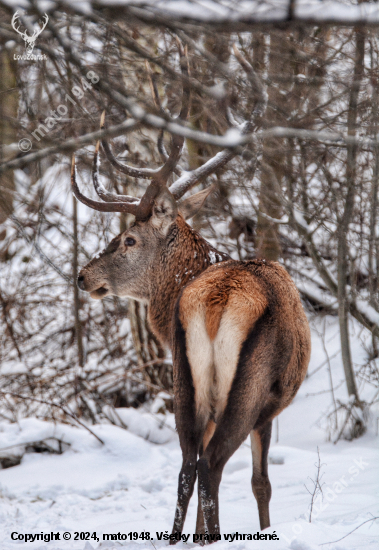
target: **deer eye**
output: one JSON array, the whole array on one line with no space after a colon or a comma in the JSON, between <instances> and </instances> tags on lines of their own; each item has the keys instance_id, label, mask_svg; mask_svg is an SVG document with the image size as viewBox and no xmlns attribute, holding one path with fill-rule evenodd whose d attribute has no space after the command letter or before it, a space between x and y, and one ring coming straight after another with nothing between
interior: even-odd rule
<instances>
[{"instance_id":1,"label":"deer eye","mask_svg":"<svg viewBox=\"0 0 379 550\"><path fill-rule=\"evenodd\" d=\"M136 243L135 239L130 237L127 237L125 240L125 245L128 246L134 246Z\"/></svg>"}]
</instances>

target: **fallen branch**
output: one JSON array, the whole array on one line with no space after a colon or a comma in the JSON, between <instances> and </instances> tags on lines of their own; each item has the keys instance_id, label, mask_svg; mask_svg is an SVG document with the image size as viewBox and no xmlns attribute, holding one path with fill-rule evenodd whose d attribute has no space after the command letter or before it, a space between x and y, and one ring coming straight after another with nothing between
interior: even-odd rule
<instances>
[{"instance_id":1,"label":"fallen branch","mask_svg":"<svg viewBox=\"0 0 379 550\"><path fill-rule=\"evenodd\" d=\"M70 411L66 410L63 406L53 403L48 402L32 397L17 394L12 392L6 391L1 391L0 389L0 394L5 395L9 395L21 399L28 400L49 406L58 408L68 416L76 421L80 426L84 428L90 433L104 446L104 441L98 436L87 426L80 421L75 414Z\"/></svg>"}]
</instances>

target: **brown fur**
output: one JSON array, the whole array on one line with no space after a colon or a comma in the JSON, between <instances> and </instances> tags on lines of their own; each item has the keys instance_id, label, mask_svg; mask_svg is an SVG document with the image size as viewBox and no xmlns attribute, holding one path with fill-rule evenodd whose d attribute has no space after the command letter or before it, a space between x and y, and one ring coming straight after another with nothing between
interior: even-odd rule
<instances>
[{"instance_id":1,"label":"brown fur","mask_svg":"<svg viewBox=\"0 0 379 550\"><path fill-rule=\"evenodd\" d=\"M160 340L171 346L172 337L171 330L175 304L181 290L209 267L213 258L219 262L229 258L226 254L219 252L215 249L187 224L182 217L178 216L172 232L173 241L170 250L170 254L163 258L163 263L156 271L156 277L153 283L152 296L149 306L149 319L152 329ZM163 303L165 307L161 308Z\"/></svg>"},{"instance_id":2,"label":"brown fur","mask_svg":"<svg viewBox=\"0 0 379 550\"><path fill-rule=\"evenodd\" d=\"M203 438L203 451L205 451L209 443L209 442L212 438L216 428L216 424L213 420L209 420L208 424L205 431Z\"/></svg>"},{"instance_id":3,"label":"brown fur","mask_svg":"<svg viewBox=\"0 0 379 550\"><path fill-rule=\"evenodd\" d=\"M238 270L231 264L229 268L225 270L225 262L219 270L220 264L209 268L185 288L180 302L181 316L181 321L186 329L187 323L187 318L193 314L193 310L199 307L199 304L204 304L205 310L206 327L210 339L214 341L219 328L222 315L226 309L239 312L238 316L244 325L247 331L254 320L260 316L266 307L267 302L258 281L252 278L248 273Z\"/></svg>"},{"instance_id":4,"label":"brown fur","mask_svg":"<svg viewBox=\"0 0 379 550\"><path fill-rule=\"evenodd\" d=\"M222 314L225 306L227 302L227 294L222 296L208 297L210 298L206 308L206 315L205 319L206 325L206 329L210 339L213 341L217 334L220 324ZM221 298L220 302L217 298Z\"/></svg>"}]
</instances>

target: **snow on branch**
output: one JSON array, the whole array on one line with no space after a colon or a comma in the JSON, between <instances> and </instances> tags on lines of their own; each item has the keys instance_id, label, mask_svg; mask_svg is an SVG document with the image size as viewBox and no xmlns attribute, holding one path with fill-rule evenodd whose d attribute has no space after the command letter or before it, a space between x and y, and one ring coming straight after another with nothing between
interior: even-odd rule
<instances>
[{"instance_id":1,"label":"snow on branch","mask_svg":"<svg viewBox=\"0 0 379 550\"><path fill-rule=\"evenodd\" d=\"M98 140L103 139L106 137L115 137L126 134L134 130L139 126L139 122L132 119L128 119L122 123L109 128L89 133L76 138L69 139L60 144L45 148L40 150L6 162L0 165L0 174L9 170L13 170L27 165L31 163L61 152L72 152L86 145L92 144Z\"/></svg>"},{"instance_id":2,"label":"snow on branch","mask_svg":"<svg viewBox=\"0 0 379 550\"><path fill-rule=\"evenodd\" d=\"M50 14L66 5L71 12L91 17L92 12L103 16L105 7L108 16L113 19L119 19L129 15L151 25L167 25L171 27L176 24L185 24L200 25L232 32L247 30L264 25L289 26L300 23L313 25L317 24L347 26L366 25L379 26L379 7L377 3L363 2L355 5L344 0L331 0L321 2L317 0L246 0L242 1L228 0L152 0L76 0L51 1L47 3L43 0L18 0L1 0L0 4L12 8L21 7L27 10L36 6Z\"/></svg>"},{"instance_id":3,"label":"snow on branch","mask_svg":"<svg viewBox=\"0 0 379 550\"><path fill-rule=\"evenodd\" d=\"M275 127L265 130L244 134L237 129L230 129L222 136L211 134L193 129L177 122L168 121L163 118L145 111L133 101L113 91L111 94L114 99L118 98L119 104L129 109L134 119L129 119L121 124L68 140L58 145L40 150L4 163L0 165L0 174L8 170L18 168L60 152L71 152L83 146L94 142L105 137L114 137L126 134L135 129L141 124L148 127L166 131L174 135L178 135L197 142L231 150L238 154L243 153L243 147L250 143L257 144L258 139L265 139L274 137L283 138L296 138L304 140L317 141L326 145L344 147L349 144L355 144L368 149L373 149L378 146L378 139L362 138L357 138L340 133L281 127ZM181 184L188 175L184 174L180 180Z\"/></svg>"},{"instance_id":4,"label":"snow on branch","mask_svg":"<svg viewBox=\"0 0 379 550\"><path fill-rule=\"evenodd\" d=\"M120 15L125 11L149 23L189 23L208 26L231 31L246 30L250 27L283 23L289 25L293 23L322 24L350 26L358 24L371 25L379 25L379 6L375 3L364 2L357 5L353 5L345 1L332 0L321 2L317 0L267 0L263 2L259 0L246 0L242 1L226 0L165 0L91 0L79 2L72 0L67 0L63 3L69 4L71 9L89 14L93 10L101 10L106 6L107 10L114 10Z\"/></svg>"},{"instance_id":5,"label":"snow on branch","mask_svg":"<svg viewBox=\"0 0 379 550\"><path fill-rule=\"evenodd\" d=\"M326 265L313 239L313 232L301 213L288 198L284 196L283 192L278 182L274 171L271 166L262 163L262 170L267 171L270 176L274 188L289 218L290 224L297 232L302 239L317 271L319 275L334 298L338 298L338 283ZM376 336L379 337L379 314L372 307L362 300L358 299L349 301L349 313ZM309 295L309 284L307 288L303 288L305 295L307 290Z\"/></svg>"}]
</instances>

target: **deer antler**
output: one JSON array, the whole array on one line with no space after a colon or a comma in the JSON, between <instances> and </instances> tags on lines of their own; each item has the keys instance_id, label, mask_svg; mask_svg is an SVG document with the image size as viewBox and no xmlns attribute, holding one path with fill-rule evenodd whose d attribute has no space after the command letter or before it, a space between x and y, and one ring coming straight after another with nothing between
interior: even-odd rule
<instances>
[{"instance_id":1,"label":"deer antler","mask_svg":"<svg viewBox=\"0 0 379 550\"><path fill-rule=\"evenodd\" d=\"M99 182L99 169L100 163L99 154L100 142L98 141L96 145L92 173L93 184L96 192L105 202L101 202L90 199L82 194L77 184L76 177L76 169L75 156L72 157L71 182L73 192L78 200L85 204L93 209L104 212L120 212L129 213L135 216L139 220L143 220L149 217L154 200L159 193L162 187L162 182L155 180L152 181L141 199L127 195L120 195L108 192Z\"/></svg>"},{"instance_id":2,"label":"deer antler","mask_svg":"<svg viewBox=\"0 0 379 550\"><path fill-rule=\"evenodd\" d=\"M165 157L165 162L161 167L156 169L142 168L136 168L122 163L115 158L106 140L101 141L106 156L110 163L119 171L134 178L139 178L159 180L166 182L170 174L175 170L181 154L184 143L184 137L180 136L173 136L172 140L170 153L166 156L162 140L158 147L161 155ZM183 80L183 93L181 110L177 118L185 121L188 117L190 105L190 89L187 83L187 80ZM188 77L189 71L188 56L187 47L183 48L178 40L178 46L180 58L181 73ZM155 81L150 69L148 67L148 72L154 100L157 107L163 111ZM103 112L100 127L104 128L105 117Z\"/></svg>"},{"instance_id":3,"label":"deer antler","mask_svg":"<svg viewBox=\"0 0 379 550\"><path fill-rule=\"evenodd\" d=\"M45 13L42 19L42 21L44 17L45 18L45 22L44 20L43 25L39 33L39 34L44 30L47 25L49 19L47 14Z\"/></svg>"},{"instance_id":4,"label":"deer antler","mask_svg":"<svg viewBox=\"0 0 379 550\"><path fill-rule=\"evenodd\" d=\"M113 202L109 201L111 194L104 190L107 202L101 202L90 199L81 193L76 180L76 167L75 158L74 154L72 158L71 179L72 191L79 201L93 209L104 212L123 212L130 213L137 216L137 211L139 204L139 200L137 204L126 200L123 203L113 196ZM100 196L102 191L99 193L100 186L98 183L98 158L96 152L95 154L93 172L93 179L96 184L95 188ZM134 199L132 196L130 199ZM98 146L97 151L98 153Z\"/></svg>"},{"instance_id":5,"label":"deer antler","mask_svg":"<svg viewBox=\"0 0 379 550\"><path fill-rule=\"evenodd\" d=\"M184 173L178 180L171 185L169 189L176 200L180 199L184 194L194 186L204 180L210 175L227 164L237 154L229 149L224 149L209 160L203 165L193 171ZM240 135L245 135L252 131L253 125L253 119L257 116L262 117L264 113L267 101L267 95L263 85L251 65L243 56L234 44L233 49L236 58L246 73L249 81L252 85L253 91L256 101L253 111L249 120L246 120L240 127Z\"/></svg>"},{"instance_id":6,"label":"deer antler","mask_svg":"<svg viewBox=\"0 0 379 550\"><path fill-rule=\"evenodd\" d=\"M107 202L100 202L91 199L82 194L77 184L76 177L76 169L75 156L73 155L72 160L71 179L72 191L78 200L91 208L103 212L120 212L129 213L135 216L137 220L144 220L149 217L155 199L162 188L162 183L158 181L154 180L150 183L145 193L141 199L136 199L135 197L127 196L115 195L106 191L98 182L98 144L95 152L93 172L92 174L96 192Z\"/></svg>"},{"instance_id":7,"label":"deer antler","mask_svg":"<svg viewBox=\"0 0 379 550\"><path fill-rule=\"evenodd\" d=\"M43 20L43 24L42 28L41 28L34 30L33 35L29 37L26 30L23 32L20 31L20 24L17 28L16 25L15 27L16 21L20 17L19 14L18 9L13 16L12 19L11 23L14 30L24 38L28 38L30 40L35 38L40 35L45 28L47 24L49 19L47 14L45 13L42 19Z\"/></svg>"},{"instance_id":8,"label":"deer antler","mask_svg":"<svg viewBox=\"0 0 379 550\"><path fill-rule=\"evenodd\" d=\"M163 166L158 169L140 169L121 164L113 155L108 144L104 139L101 143L110 163L120 171L134 177L140 177L152 179L145 193L141 199L125 195L118 195L107 191L99 182L99 141L96 145L92 175L95 191L104 202L95 201L86 197L80 192L76 180L75 158L73 156L71 176L72 188L77 199L95 210L106 212L125 212L135 215L138 220L147 219L151 213L155 198L166 185L169 176L176 168L184 142L184 137L173 135L171 150L169 154L165 151L162 134L160 134L158 147L161 155L165 160ZM214 172L222 167L237 154L233 151L226 149L216 154L202 166L190 172L185 172L169 189L175 199L180 199L188 190ZM256 104L251 116L241 127L240 134L244 135L250 132L253 126L252 118L256 115L262 116L266 102L265 91L252 67L238 50L234 48L236 57L247 74L249 80L253 86L256 99ZM190 104L190 91L188 86L184 83L182 107L178 118L185 120L188 116ZM179 48L182 72L188 75L188 60L187 53L179 43ZM104 128L105 112L103 112L101 119L101 128Z\"/></svg>"}]
</instances>

